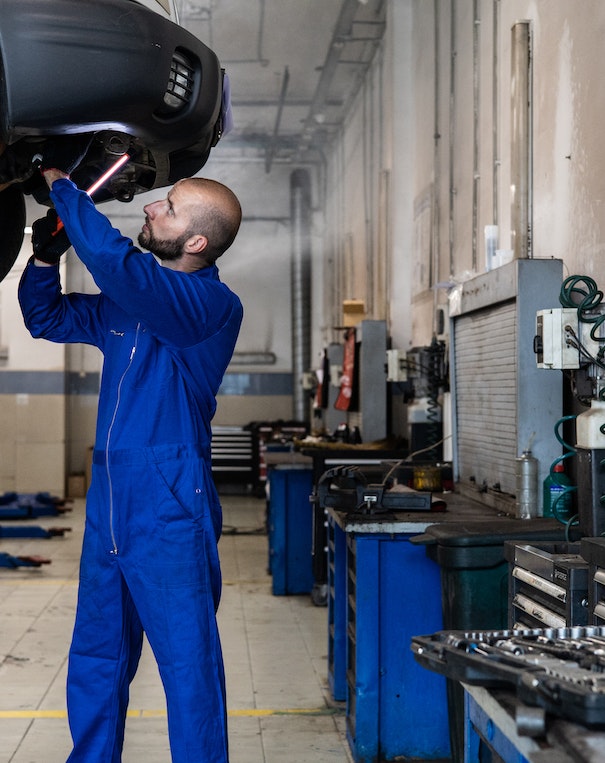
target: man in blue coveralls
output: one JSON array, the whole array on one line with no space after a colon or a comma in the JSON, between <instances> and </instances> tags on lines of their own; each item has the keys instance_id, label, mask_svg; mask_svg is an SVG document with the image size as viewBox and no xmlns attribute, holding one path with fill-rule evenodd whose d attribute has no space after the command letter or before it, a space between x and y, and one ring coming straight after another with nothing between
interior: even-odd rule
<instances>
[{"instance_id":1,"label":"man in blue coveralls","mask_svg":"<svg viewBox=\"0 0 605 763\"><path fill-rule=\"evenodd\" d=\"M161 261L144 252L117 231L68 177L74 166L48 159L41 165L55 209L33 224L33 254L19 286L19 301L30 334L56 342L84 342L100 348L104 355L91 486L88 493L77 611L69 659L67 688L68 716L74 745L68 763L118 763L121 757L130 683L137 669L144 631L156 658L167 699L169 736L173 763L224 763L228 760L224 674L216 617L221 585L217 543L221 529L221 509L210 471L211 420L216 408L215 397L235 345L242 318L241 301L220 280L215 261L233 242L241 222L241 208L235 195L221 183L199 178L180 180L163 200L147 204L139 243ZM62 293L57 262L71 244L100 289L99 295Z\"/></svg>"}]
</instances>

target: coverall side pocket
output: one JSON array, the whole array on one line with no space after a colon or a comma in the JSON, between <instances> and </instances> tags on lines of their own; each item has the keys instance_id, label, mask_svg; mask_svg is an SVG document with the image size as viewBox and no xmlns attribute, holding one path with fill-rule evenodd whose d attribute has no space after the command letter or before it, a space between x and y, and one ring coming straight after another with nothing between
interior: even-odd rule
<instances>
[{"instance_id":1,"label":"coverall side pocket","mask_svg":"<svg viewBox=\"0 0 605 763\"><path fill-rule=\"evenodd\" d=\"M165 523L185 518L198 522L202 521L208 510L208 500L206 491L203 481L203 470L202 465L198 460L188 459L173 459L154 463L154 473L156 485L156 500L153 507L157 518Z\"/></svg>"}]
</instances>

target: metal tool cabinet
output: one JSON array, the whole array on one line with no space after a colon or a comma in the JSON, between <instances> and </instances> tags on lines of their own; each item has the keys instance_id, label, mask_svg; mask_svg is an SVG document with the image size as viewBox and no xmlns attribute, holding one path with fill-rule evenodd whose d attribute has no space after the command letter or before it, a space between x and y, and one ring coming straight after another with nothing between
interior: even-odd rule
<instances>
[{"instance_id":1,"label":"metal tool cabinet","mask_svg":"<svg viewBox=\"0 0 605 763\"><path fill-rule=\"evenodd\" d=\"M303 594L311 592L313 585L312 556L311 552L312 536L312 508L310 502L312 490L312 468L300 465L287 465L270 468L268 476L269 492L268 522L269 526L269 566L272 577L272 591L274 595Z\"/></svg>"},{"instance_id":2,"label":"metal tool cabinet","mask_svg":"<svg viewBox=\"0 0 605 763\"><path fill-rule=\"evenodd\" d=\"M439 572L426 556L424 549L410 544L409 539L413 531L423 532L428 520L406 521L372 519L355 523L335 510L329 510L329 682L336 697L346 696L348 741L356 763L369 763L377 760L392 761L405 757L424 759L448 758L449 752L448 720L445 682L440 676L432 675L416 663L409 647L413 634L441 629L442 625Z\"/></svg>"},{"instance_id":3,"label":"metal tool cabinet","mask_svg":"<svg viewBox=\"0 0 605 763\"><path fill-rule=\"evenodd\" d=\"M217 485L240 485L254 487L258 481L258 447L255 443L252 432L241 427L221 427L217 426L212 428L212 441L211 445L212 457L212 470L213 478Z\"/></svg>"},{"instance_id":4,"label":"metal tool cabinet","mask_svg":"<svg viewBox=\"0 0 605 763\"><path fill-rule=\"evenodd\" d=\"M601 537L583 538L581 542L581 555L589 563L589 623L599 626L605 626L605 538Z\"/></svg>"}]
</instances>

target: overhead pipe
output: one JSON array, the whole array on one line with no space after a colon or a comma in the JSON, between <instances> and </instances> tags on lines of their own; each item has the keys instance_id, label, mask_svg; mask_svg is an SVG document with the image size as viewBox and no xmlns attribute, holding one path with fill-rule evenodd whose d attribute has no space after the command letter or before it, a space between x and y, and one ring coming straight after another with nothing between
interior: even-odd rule
<instances>
[{"instance_id":1,"label":"overhead pipe","mask_svg":"<svg viewBox=\"0 0 605 763\"><path fill-rule=\"evenodd\" d=\"M292 244L291 269L291 299L293 398L293 415L295 420L308 421L309 415L307 394L302 385L303 374L311 368L311 233L312 221L310 176L307 170L298 169L291 173L290 182L291 206L291 240Z\"/></svg>"},{"instance_id":2,"label":"overhead pipe","mask_svg":"<svg viewBox=\"0 0 605 763\"><path fill-rule=\"evenodd\" d=\"M322 112L340 61L341 50L343 45L342 41L350 35L354 18L358 11L359 0L345 0L336 23L329 49L320 73L318 84L314 94L305 127L310 128L314 126L314 115Z\"/></svg>"},{"instance_id":3,"label":"overhead pipe","mask_svg":"<svg viewBox=\"0 0 605 763\"><path fill-rule=\"evenodd\" d=\"M275 123L272 137L272 141L266 152L265 168L266 174L270 173L274 156L278 143L279 132L283 110L286 98L290 77L289 70L286 65L282 80L282 84Z\"/></svg>"},{"instance_id":4,"label":"overhead pipe","mask_svg":"<svg viewBox=\"0 0 605 763\"><path fill-rule=\"evenodd\" d=\"M315 119L316 115L323 113L339 65L346 63L353 63L367 68L368 63L362 60L350 61L341 59L341 53L346 41L355 42L359 39L367 40L365 38L357 38L352 34L355 18L359 10L360 0L343 0L340 12L336 22L326 58L320 69L320 76L302 132L315 130L316 124ZM381 16L384 9L384 1L377 6L376 15ZM367 41L379 44L381 36L370 38ZM375 24L384 28L384 22L380 21Z\"/></svg>"}]
</instances>

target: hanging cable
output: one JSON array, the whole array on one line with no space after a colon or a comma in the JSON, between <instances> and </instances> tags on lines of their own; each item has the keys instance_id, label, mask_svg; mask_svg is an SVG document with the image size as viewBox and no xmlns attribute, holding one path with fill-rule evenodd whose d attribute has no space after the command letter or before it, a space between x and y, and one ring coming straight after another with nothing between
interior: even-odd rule
<instances>
[{"instance_id":1,"label":"hanging cable","mask_svg":"<svg viewBox=\"0 0 605 763\"><path fill-rule=\"evenodd\" d=\"M596 313L597 308L601 305L604 295L602 291L598 289L596 282L591 277L575 275L565 279L562 285L559 300L563 307L577 309L578 321L593 324L590 334L591 339L603 345L605 341L605 337L596 336L596 332L605 321L605 313ZM605 345L599 352L600 357L605 350Z\"/></svg>"},{"instance_id":2,"label":"hanging cable","mask_svg":"<svg viewBox=\"0 0 605 763\"><path fill-rule=\"evenodd\" d=\"M427 451L431 460L438 460L439 456L437 445L441 440L442 424L441 405L439 401L440 388L444 382L443 364L444 350L444 345L434 337L428 349L427 401L427 437L429 445Z\"/></svg>"},{"instance_id":3,"label":"hanging cable","mask_svg":"<svg viewBox=\"0 0 605 763\"><path fill-rule=\"evenodd\" d=\"M584 359L600 368L605 368L605 336L597 336L605 321L605 312L599 309L602 305L604 294L598 287L595 280L585 275L574 275L565 279L562 284L559 298L560 304L564 307L576 309L579 323L593 324L590 333L590 338L600 346L597 352L596 357L588 351L573 331L570 332L577 348ZM605 387L596 386L596 398L601 401L605 400ZM605 508L605 493L599 497L600 506ZM605 435L605 423L600 426L600 433ZM600 464L601 469L605 468L605 459L601 459ZM553 506L553 513L556 517L556 508L559 498ZM558 484L552 470L551 465L551 479ZM562 440L557 433L557 438L563 444ZM574 454L565 454L563 458Z\"/></svg>"}]
</instances>

